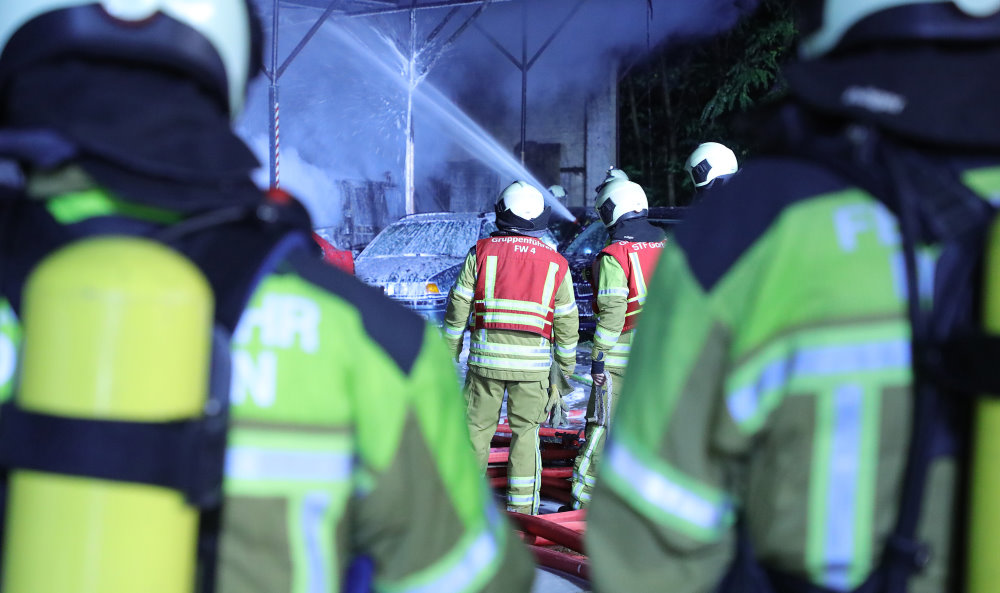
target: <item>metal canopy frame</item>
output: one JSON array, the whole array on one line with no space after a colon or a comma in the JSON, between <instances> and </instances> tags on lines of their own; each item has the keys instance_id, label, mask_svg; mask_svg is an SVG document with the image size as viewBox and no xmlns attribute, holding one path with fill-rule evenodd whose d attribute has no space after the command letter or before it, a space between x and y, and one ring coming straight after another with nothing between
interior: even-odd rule
<instances>
[{"instance_id":1,"label":"metal canopy frame","mask_svg":"<svg viewBox=\"0 0 1000 593\"><path fill-rule=\"evenodd\" d=\"M406 171L406 214L415 212L414 196L412 95L415 88L427 75L444 54L446 49L471 25L522 72L522 89L520 126L521 164L525 161L527 93L527 75L531 68L587 0L578 0L566 16L529 59L527 45L527 7L529 0L522 0L522 36L521 59L519 60L482 26L476 20L491 3L505 3L517 0L274 0L272 18L271 61L264 69L269 82L269 102L273 116L270 121L270 184L275 187L280 186L279 167L279 79L328 19L335 15L339 18L358 18L405 13L409 13L410 22L408 84ZM278 52L279 13L282 6L293 8L323 9L321 14L284 60L279 65ZM418 12L446 8L450 9L437 25L419 45L416 36L416 16ZM434 45L436 39L452 19L466 6L478 6L442 44ZM419 73L416 69L416 58L425 51L433 52Z\"/></svg>"},{"instance_id":2,"label":"metal canopy frame","mask_svg":"<svg viewBox=\"0 0 1000 593\"><path fill-rule=\"evenodd\" d=\"M520 158L522 166L525 165L526 135L527 93L528 72L539 58L585 3L588 0L579 0L564 18L556 27L531 58L528 58L527 35L528 4L527 0L522 0L522 37L521 56L519 60L509 51L492 35L478 24L474 23L475 28L504 56L521 72L522 83L521 96L520 142Z\"/></svg>"}]
</instances>

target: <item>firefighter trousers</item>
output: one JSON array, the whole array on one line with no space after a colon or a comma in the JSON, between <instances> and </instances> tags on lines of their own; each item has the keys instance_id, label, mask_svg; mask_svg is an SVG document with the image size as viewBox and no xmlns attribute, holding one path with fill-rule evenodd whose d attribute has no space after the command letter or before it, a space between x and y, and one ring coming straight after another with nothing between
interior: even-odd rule
<instances>
[{"instance_id":1,"label":"firefighter trousers","mask_svg":"<svg viewBox=\"0 0 1000 593\"><path fill-rule=\"evenodd\" d=\"M572 482L573 509L580 509L585 508L589 502L594 485L596 481L597 470L604 447L608 426L599 426L596 422L597 415L595 410L597 389L592 387L588 404L584 446L575 460ZM622 391L624 368L614 367L606 367L606 372L611 375L612 385L611 417L612 419Z\"/></svg>"},{"instance_id":2,"label":"firefighter trousers","mask_svg":"<svg viewBox=\"0 0 1000 593\"><path fill-rule=\"evenodd\" d=\"M472 366L466 375L465 394L467 401L467 420L474 449L484 473L488 464L490 443L498 425L503 397L507 394L507 414L512 434L509 459L507 469L507 510L528 514L537 514L541 481L541 460L539 446L538 427L548 417L545 409L548 399L548 380L518 381L488 378L479 375Z\"/></svg>"}]
</instances>

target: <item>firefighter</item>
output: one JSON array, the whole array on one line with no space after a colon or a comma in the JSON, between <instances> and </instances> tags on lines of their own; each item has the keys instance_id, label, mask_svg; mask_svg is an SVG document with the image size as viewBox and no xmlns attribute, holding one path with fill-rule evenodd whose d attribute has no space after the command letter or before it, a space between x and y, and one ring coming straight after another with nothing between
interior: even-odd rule
<instances>
[{"instance_id":1,"label":"firefighter","mask_svg":"<svg viewBox=\"0 0 1000 593\"><path fill-rule=\"evenodd\" d=\"M791 97L754 118L766 156L744 164L739 174L692 210L664 251L630 361L629 376L588 516L587 544L596 591L866 591L890 593L959 591L954 550L959 520L957 470L962 434L962 397L931 397L948 374L935 373L942 361L932 350L956 296L971 289L951 275L976 262L954 254L992 217L989 201L1000 189L1000 117L994 73L1000 65L1000 3L941 0L862 3L845 0L801 1L799 58L785 67ZM968 551L996 565L995 545Z\"/></svg>"},{"instance_id":2,"label":"firefighter","mask_svg":"<svg viewBox=\"0 0 1000 593\"><path fill-rule=\"evenodd\" d=\"M507 395L507 414L512 434L508 466L507 510L527 514L538 514L541 467L538 428L549 416L549 377L552 355L565 376L575 369L579 319L567 260L537 237L544 235L550 211L538 189L523 181L515 181L501 192L495 204L497 231L474 244L450 293L444 327L453 355L457 361L470 313L473 317L466 380L467 422L481 471L487 469L490 443L498 425L503 398Z\"/></svg>"},{"instance_id":3,"label":"firefighter","mask_svg":"<svg viewBox=\"0 0 1000 593\"><path fill-rule=\"evenodd\" d=\"M227 462L207 481L222 480L222 504L207 502L201 523L212 564L198 568L199 584L222 593L363 590L409 591L528 591L533 577L532 561L502 517L469 447L456 376L443 340L418 317L314 256L308 229L279 197L267 202L250 178L258 164L232 127L250 79L260 71L261 32L251 3L244 0L125 2L86 0L22 0L0 3L0 153L19 164L22 186L1 188L3 368L14 368L15 349L46 336L17 328L24 307L46 304L21 302L25 278L67 250L106 239L198 265L194 277L214 291L218 356L212 377L225 379L212 394L229 394L229 406L205 408L206 418L229 417L220 442ZM133 500L160 497L176 512L191 507L174 490L193 494L199 489L160 469L161 458L141 457L154 442L139 443L124 456L91 430L92 440L74 440L90 419L53 417L25 405L16 389L0 444L14 490L22 480L53 495L51 501L10 495L4 523L4 589L123 591L193 590L195 579L189 567L161 575L136 574L136 563L167 548L179 525L135 510ZM172 432L175 423L147 426L140 406L114 421L115 434L174 435L184 447L161 450L165 467L201 468L205 460L183 457L203 444ZM7 442L13 433L40 439L38 426L67 429L45 452ZM151 372L169 356L166 336L152 333L143 340L156 354L144 362ZM96 569L104 542L135 555L107 561L111 575ZM144 375L144 369L110 366L97 387L113 387L118 374ZM116 542L109 541L103 517L126 529ZM54 376L71 363L51 355L47 371ZM74 387L45 395L53 400L79 398ZM112 340L123 328L108 326L92 338ZM24 516L42 516L43 524L15 529ZM80 566L80 580L66 584L62 573ZM112 315L123 304L112 300L102 309ZM62 350L63 335L55 333L52 353ZM93 495L72 498L73 483ZM173 291L166 278L149 290ZM51 451L73 453L63 465ZM101 494L112 488L133 502ZM12 433L17 417L33 419ZM194 544L178 556L195 558Z\"/></svg>"},{"instance_id":4,"label":"firefighter","mask_svg":"<svg viewBox=\"0 0 1000 593\"><path fill-rule=\"evenodd\" d=\"M648 202L642 187L624 177L617 177L609 174L609 178L599 186L595 206L610 235L609 244L598 254L593 265L592 277L596 321L591 358L591 373L593 384L588 404L585 446L575 461L572 482L573 508L584 508L589 502L608 427L620 394L637 321L645 302L648 284L652 277L665 240L664 231L648 222Z\"/></svg>"},{"instance_id":5,"label":"firefighter","mask_svg":"<svg viewBox=\"0 0 1000 593\"><path fill-rule=\"evenodd\" d=\"M734 152L724 145L716 142L706 142L699 145L691 154L686 162L685 167L697 191L703 191L715 185L720 185L724 183L738 171L738 163Z\"/></svg>"}]
</instances>

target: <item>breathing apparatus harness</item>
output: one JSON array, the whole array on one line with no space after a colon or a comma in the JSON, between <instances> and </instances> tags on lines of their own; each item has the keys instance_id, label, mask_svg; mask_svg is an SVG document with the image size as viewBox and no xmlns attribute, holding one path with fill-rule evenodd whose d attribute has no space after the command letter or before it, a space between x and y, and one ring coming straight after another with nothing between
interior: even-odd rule
<instances>
[{"instance_id":1,"label":"breathing apparatus harness","mask_svg":"<svg viewBox=\"0 0 1000 593\"><path fill-rule=\"evenodd\" d=\"M983 256L989 228L996 217L996 209L959 181L953 173L921 151L902 146L873 125L850 125L834 136L808 129L808 116L789 104L780 113L784 124L794 129L786 154L818 162L872 195L898 217L906 282L906 308L911 329L911 355L913 379L913 408L912 427L896 521L885 543L879 566L853 593L906 593L908 579L926 566L932 553L917 533L930 467L937 458L953 457L964 465L970 448L967 438L972 400L981 393L1000 393L1000 375L994 368L1000 356L1000 337L988 335L978 325ZM736 561L719 589L720 593L742 591L758 593L833 593L800 578L768 570L757 563L745 533L740 533ZM934 277L933 304L929 307L921 303L919 268L916 256L919 244L936 243L942 246ZM956 529L955 548L961 548L962 529ZM959 578L961 565L956 561L953 573ZM885 171L881 179L870 171Z\"/></svg>"},{"instance_id":2,"label":"breathing apparatus harness","mask_svg":"<svg viewBox=\"0 0 1000 593\"><path fill-rule=\"evenodd\" d=\"M214 590L217 546L223 497L222 486L229 415L230 339L248 301L259 282L293 251L312 248L310 228L298 205L274 193L253 207L239 206L209 210L167 227L148 225L141 235L179 251L204 273L215 299L209 389L201 417L184 421L146 422L64 417L24 410L15 397L0 406L0 533L4 532L8 472L16 469L164 487L181 493L186 503L200 511L196 584L202 593ZM86 221L86 230L61 225L52 217L41 200L28 199L20 187L0 187L0 294L7 298L17 314L21 313L21 289L29 273L51 253L82 238L108 234L135 234L135 222L113 216ZM16 147L20 157L41 165L65 160L74 153L56 137L41 133L31 142L14 142L0 135L0 149Z\"/></svg>"}]
</instances>

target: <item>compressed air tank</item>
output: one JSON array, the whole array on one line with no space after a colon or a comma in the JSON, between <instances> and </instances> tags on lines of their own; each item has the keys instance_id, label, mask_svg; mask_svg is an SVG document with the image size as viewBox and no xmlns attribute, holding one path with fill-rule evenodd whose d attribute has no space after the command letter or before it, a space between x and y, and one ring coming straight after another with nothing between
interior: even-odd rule
<instances>
[{"instance_id":1,"label":"compressed air tank","mask_svg":"<svg viewBox=\"0 0 1000 593\"><path fill-rule=\"evenodd\" d=\"M996 536L1000 531L1000 394L992 394L976 400L973 424L973 456L971 474L967 560L968 564L967 593L1000 593L1000 545ZM983 321L985 332L992 334L1000 334L1000 219L995 219L988 235L984 264L983 301Z\"/></svg>"},{"instance_id":2,"label":"compressed air tank","mask_svg":"<svg viewBox=\"0 0 1000 593\"><path fill-rule=\"evenodd\" d=\"M162 244L136 237L104 237L78 241L48 256L29 276L23 294L23 344L17 404L26 411L72 418L159 422L199 418L207 395L214 299L207 281L191 261ZM178 491L163 487L17 469L10 474L3 566L3 591L7 593L73 592L78 593L187 593L193 590L199 514Z\"/></svg>"}]
</instances>

